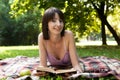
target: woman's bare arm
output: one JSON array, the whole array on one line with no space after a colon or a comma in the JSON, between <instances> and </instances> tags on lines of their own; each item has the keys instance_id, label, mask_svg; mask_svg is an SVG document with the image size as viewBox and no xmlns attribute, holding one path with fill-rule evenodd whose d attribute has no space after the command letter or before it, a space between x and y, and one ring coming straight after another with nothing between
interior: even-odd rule
<instances>
[{"instance_id":1,"label":"woman's bare arm","mask_svg":"<svg viewBox=\"0 0 120 80\"><path fill-rule=\"evenodd\" d=\"M43 36L41 32L38 37L38 46L39 50L40 62L40 66L48 67L47 66L47 56L46 58L47 54L46 56L45 42L43 39Z\"/></svg>"},{"instance_id":2,"label":"woman's bare arm","mask_svg":"<svg viewBox=\"0 0 120 80\"><path fill-rule=\"evenodd\" d=\"M70 30L68 33L69 41L69 49L71 61L73 66L77 71L82 72L82 70L79 64L78 60L78 56L76 50L75 42L73 34Z\"/></svg>"}]
</instances>

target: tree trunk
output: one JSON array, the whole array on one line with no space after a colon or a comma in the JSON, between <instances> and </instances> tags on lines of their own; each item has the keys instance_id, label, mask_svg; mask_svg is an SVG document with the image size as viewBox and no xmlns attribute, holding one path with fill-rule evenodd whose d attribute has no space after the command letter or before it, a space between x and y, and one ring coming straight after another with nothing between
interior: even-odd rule
<instances>
[{"instance_id":1,"label":"tree trunk","mask_svg":"<svg viewBox=\"0 0 120 80\"><path fill-rule=\"evenodd\" d=\"M93 2L91 2L94 8L97 12L100 19L102 23L102 24L106 25L109 30L112 34L116 41L119 46L120 46L120 39L116 32L111 26L108 22L107 19L107 17L104 13L105 2L103 0L100 4L100 5L99 9Z\"/></svg>"},{"instance_id":2,"label":"tree trunk","mask_svg":"<svg viewBox=\"0 0 120 80\"><path fill-rule=\"evenodd\" d=\"M120 39L116 32L111 26L105 18L105 24L106 24L108 29L109 29L116 41L119 46L120 46Z\"/></svg>"},{"instance_id":3,"label":"tree trunk","mask_svg":"<svg viewBox=\"0 0 120 80\"><path fill-rule=\"evenodd\" d=\"M102 35L101 33L102 37L102 45L107 45L106 40L106 34L105 29L105 25L102 21L101 24L102 25L101 28Z\"/></svg>"},{"instance_id":4,"label":"tree trunk","mask_svg":"<svg viewBox=\"0 0 120 80\"><path fill-rule=\"evenodd\" d=\"M120 39L116 32L111 26L108 22L105 16L103 16L102 15L101 20L107 27L112 34L116 41L119 46L120 44Z\"/></svg>"}]
</instances>

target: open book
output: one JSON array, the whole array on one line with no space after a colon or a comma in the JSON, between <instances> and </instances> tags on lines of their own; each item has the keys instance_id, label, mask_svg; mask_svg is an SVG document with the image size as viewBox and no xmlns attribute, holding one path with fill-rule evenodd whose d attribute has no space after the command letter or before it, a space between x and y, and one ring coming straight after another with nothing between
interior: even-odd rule
<instances>
[{"instance_id":1,"label":"open book","mask_svg":"<svg viewBox=\"0 0 120 80\"><path fill-rule=\"evenodd\" d=\"M68 73L72 73L76 72L76 70L72 68L68 69L56 69L47 67L43 67L39 66L38 68L37 66L37 71L42 71L51 73L56 74Z\"/></svg>"}]
</instances>

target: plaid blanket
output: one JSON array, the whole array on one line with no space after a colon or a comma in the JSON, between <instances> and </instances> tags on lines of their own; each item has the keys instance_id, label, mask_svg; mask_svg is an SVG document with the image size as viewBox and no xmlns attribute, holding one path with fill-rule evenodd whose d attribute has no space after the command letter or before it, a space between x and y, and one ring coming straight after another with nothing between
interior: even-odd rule
<instances>
[{"instance_id":1,"label":"plaid blanket","mask_svg":"<svg viewBox=\"0 0 120 80\"><path fill-rule=\"evenodd\" d=\"M68 78L74 77L73 78L80 76L83 76L87 78L91 78L102 77L107 76L113 74L111 75L115 76L115 78L119 80L120 78L120 61L116 59L112 59L107 57L101 56L97 56L93 57L88 57L80 58L79 61L81 67L82 65L82 68L84 72L85 73L74 74L69 76ZM12 79L16 78L15 79L19 77L19 72L24 69L27 68L28 68L32 71L31 72L39 65L39 58L33 57L29 58L31 57L22 56L18 56L14 58L9 58L1 60L0 61L0 79L8 77L12 77Z\"/></svg>"},{"instance_id":2,"label":"plaid blanket","mask_svg":"<svg viewBox=\"0 0 120 80\"><path fill-rule=\"evenodd\" d=\"M29 58L31 57L22 56L18 56L14 58L8 58L0 61L0 79L8 77L10 78L11 76L11 79L9 80L13 80L14 77L15 79L19 77L19 74L21 70L26 69L26 68L31 70L31 72L37 67L39 63L39 59L35 57Z\"/></svg>"},{"instance_id":3,"label":"plaid blanket","mask_svg":"<svg viewBox=\"0 0 120 80\"><path fill-rule=\"evenodd\" d=\"M112 75L116 77L116 79L120 80L120 60L108 58L104 56L97 56L93 57L88 57L80 58L79 61L80 65L81 65L84 72L85 73L76 74L71 77L76 77L82 75L80 76L84 76L88 78L105 77L104 76Z\"/></svg>"}]
</instances>

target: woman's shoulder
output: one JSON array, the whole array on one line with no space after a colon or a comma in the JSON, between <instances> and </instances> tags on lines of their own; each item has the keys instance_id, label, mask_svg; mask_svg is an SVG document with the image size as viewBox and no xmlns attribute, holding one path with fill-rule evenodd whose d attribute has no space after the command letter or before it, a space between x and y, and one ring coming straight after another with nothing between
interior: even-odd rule
<instances>
[{"instance_id":1,"label":"woman's shoulder","mask_svg":"<svg viewBox=\"0 0 120 80\"><path fill-rule=\"evenodd\" d=\"M73 37L74 39L73 32L69 30L65 30L65 34L64 37L66 41L70 41Z\"/></svg>"},{"instance_id":2,"label":"woman's shoulder","mask_svg":"<svg viewBox=\"0 0 120 80\"><path fill-rule=\"evenodd\" d=\"M43 38L43 33L39 33L38 38Z\"/></svg>"},{"instance_id":3,"label":"woman's shoulder","mask_svg":"<svg viewBox=\"0 0 120 80\"><path fill-rule=\"evenodd\" d=\"M38 38L39 41L44 41L43 37L43 33L39 33Z\"/></svg>"},{"instance_id":4,"label":"woman's shoulder","mask_svg":"<svg viewBox=\"0 0 120 80\"><path fill-rule=\"evenodd\" d=\"M73 41L74 35L73 37L73 32L69 30L65 30L65 34L64 37L65 35L64 39L66 42L67 48L71 42L72 39Z\"/></svg>"},{"instance_id":5,"label":"woman's shoulder","mask_svg":"<svg viewBox=\"0 0 120 80\"><path fill-rule=\"evenodd\" d=\"M73 36L73 32L69 30L65 30L65 37L69 37Z\"/></svg>"}]
</instances>

